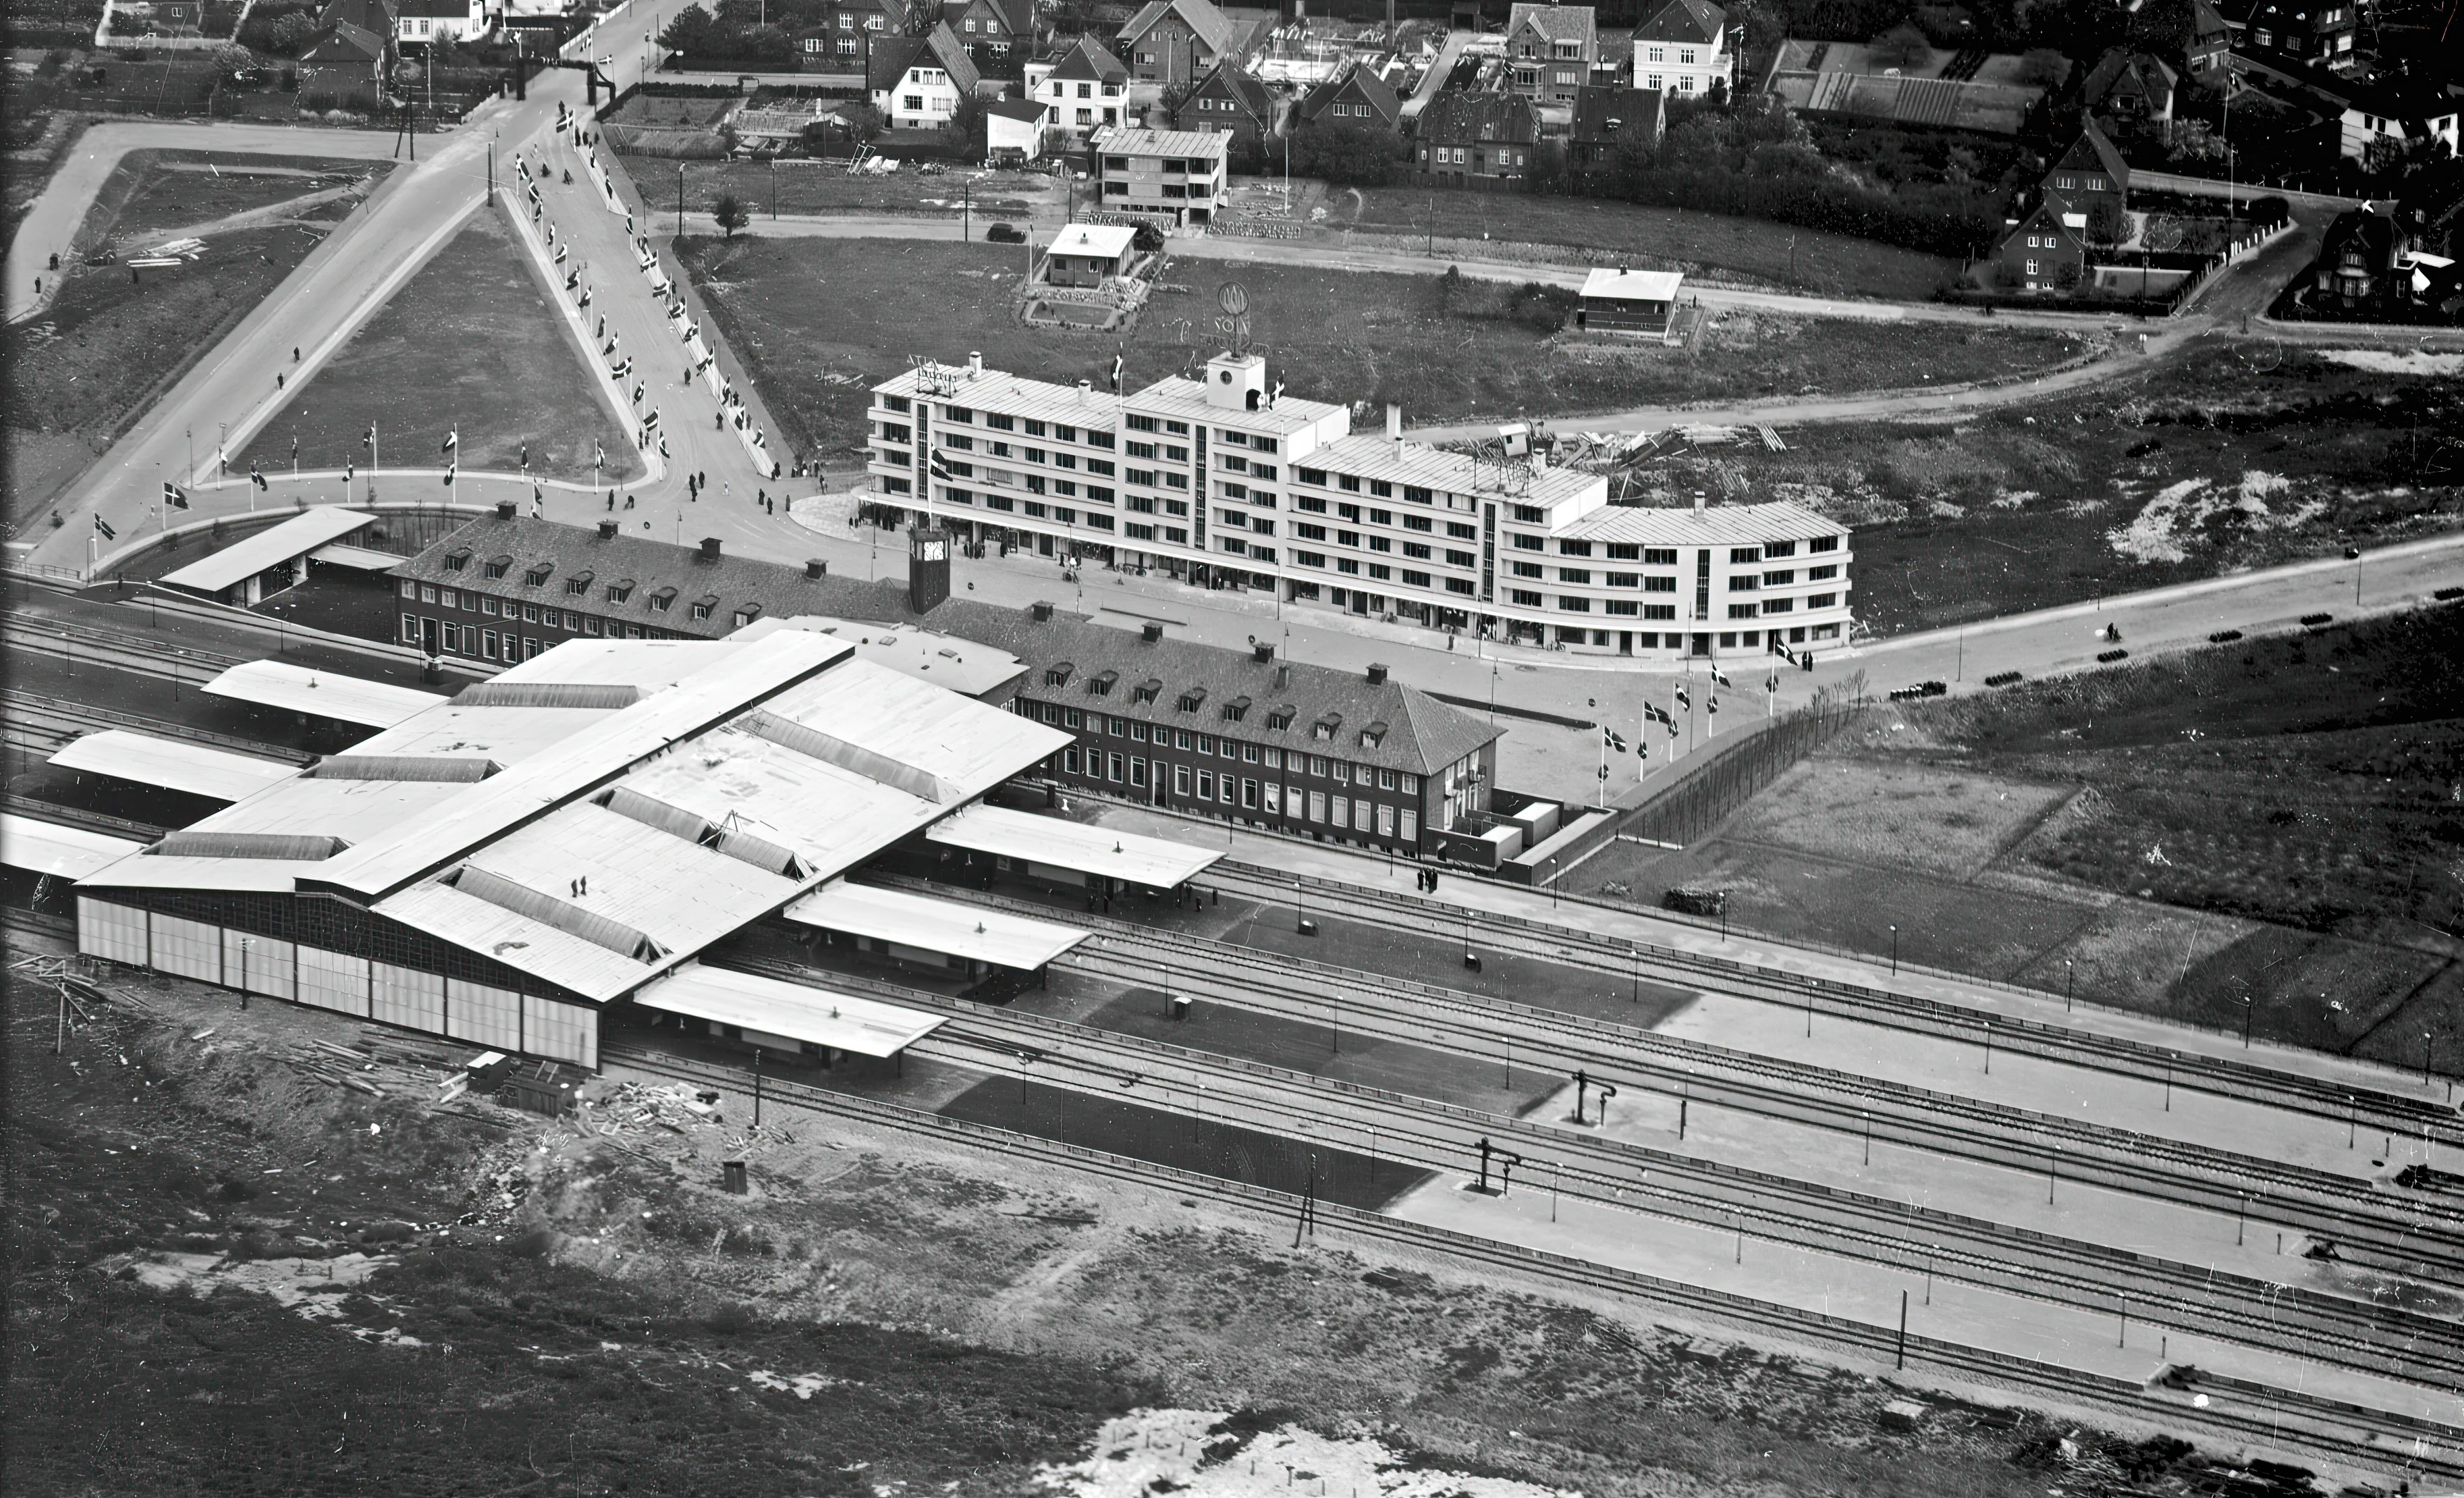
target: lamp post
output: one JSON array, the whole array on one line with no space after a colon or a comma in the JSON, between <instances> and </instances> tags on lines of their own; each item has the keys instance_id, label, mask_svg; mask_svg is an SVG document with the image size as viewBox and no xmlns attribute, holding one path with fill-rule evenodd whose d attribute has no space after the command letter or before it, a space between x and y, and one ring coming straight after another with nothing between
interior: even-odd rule
<instances>
[{"instance_id":1,"label":"lamp post","mask_svg":"<svg viewBox=\"0 0 2464 1498\"><path fill-rule=\"evenodd\" d=\"M2065 1007L2066 1013L2072 1012L2075 987L2075 971L2073 959L2065 959Z\"/></svg>"},{"instance_id":2,"label":"lamp post","mask_svg":"<svg viewBox=\"0 0 2464 1498\"><path fill-rule=\"evenodd\" d=\"M685 200L686 187L684 163L680 160L677 166L678 187L678 202L677 212L678 216L677 236L682 238L685 228Z\"/></svg>"},{"instance_id":3,"label":"lamp post","mask_svg":"<svg viewBox=\"0 0 2464 1498\"><path fill-rule=\"evenodd\" d=\"M1891 973L1895 977L1899 963L1899 927L1895 924L1890 924L1889 929L1891 939Z\"/></svg>"}]
</instances>

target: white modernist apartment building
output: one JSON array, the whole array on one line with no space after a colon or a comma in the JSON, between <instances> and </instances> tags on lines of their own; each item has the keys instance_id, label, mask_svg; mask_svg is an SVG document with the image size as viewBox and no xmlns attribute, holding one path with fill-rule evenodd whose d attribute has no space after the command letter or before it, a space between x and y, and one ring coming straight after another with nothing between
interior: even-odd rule
<instances>
[{"instance_id":1,"label":"white modernist apartment building","mask_svg":"<svg viewBox=\"0 0 2464 1498\"><path fill-rule=\"evenodd\" d=\"M1197 584L1272 589L1288 601L1600 653L1663 657L1758 654L1844 643L1851 623L1850 538L1839 524L1788 502L1672 510L1610 504L1607 477L1530 460L1477 458L1405 440L1394 407L1383 434L1353 434L1348 407L1279 396L1258 356L1226 354L1210 361L1202 380L1170 377L1126 395L1020 378L980 364L920 366L874 387L869 471L875 502L952 528L968 539L1161 570Z\"/></svg>"}]
</instances>

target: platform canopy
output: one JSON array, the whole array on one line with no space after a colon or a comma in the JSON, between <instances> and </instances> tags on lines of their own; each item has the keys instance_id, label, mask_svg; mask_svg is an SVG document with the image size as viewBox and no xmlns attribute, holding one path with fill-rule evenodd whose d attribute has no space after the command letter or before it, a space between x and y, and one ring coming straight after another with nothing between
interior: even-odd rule
<instances>
[{"instance_id":1,"label":"platform canopy","mask_svg":"<svg viewBox=\"0 0 2464 1498\"><path fill-rule=\"evenodd\" d=\"M1169 889L1190 880L1221 859L1223 853L1182 843L979 804L939 821L927 830L927 839L945 845L1157 889Z\"/></svg>"},{"instance_id":2,"label":"platform canopy","mask_svg":"<svg viewBox=\"0 0 2464 1498\"><path fill-rule=\"evenodd\" d=\"M903 892L853 884L841 879L785 908L786 918L825 930L847 933L1006 968L1029 971L1040 968L1089 937L1088 932L1058 924Z\"/></svg>"},{"instance_id":3,"label":"platform canopy","mask_svg":"<svg viewBox=\"0 0 2464 1498\"><path fill-rule=\"evenodd\" d=\"M129 782L234 803L299 773L296 765L120 729L107 729L81 736L50 758L49 763L70 770L105 775Z\"/></svg>"},{"instance_id":4,"label":"platform canopy","mask_svg":"<svg viewBox=\"0 0 2464 1498\"><path fill-rule=\"evenodd\" d=\"M0 862L12 869L68 879L79 879L139 851L143 845L133 841L8 812L0 812Z\"/></svg>"},{"instance_id":5,"label":"platform canopy","mask_svg":"<svg viewBox=\"0 0 2464 1498\"><path fill-rule=\"evenodd\" d=\"M309 554L312 560L363 571L386 572L407 560L402 556L341 542L336 542L319 548Z\"/></svg>"},{"instance_id":6,"label":"platform canopy","mask_svg":"<svg viewBox=\"0 0 2464 1498\"><path fill-rule=\"evenodd\" d=\"M230 668L202 687L205 693L256 705L380 729L392 727L449 699L440 694L262 658Z\"/></svg>"},{"instance_id":7,"label":"platform canopy","mask_svg":"<svg viewBox=\"0 0 2464 1498\"><path fill-rule=\"evenodd\" d=\"M636 1002L654 1009L837 1050L876 1057L893 1056L946 1023L941 1016L789 981L691 963L635 992Z\"/></svg>"},{"instance_id":8,"label":"platform canopy","mask_svg":"<svg viewBox=\"0 0 2464 1498\"><path fill-rule=\"evenodd\" d=\"M366 526L376 517L366 512L330 506L310 509L287 520L248 537L160 578L161 584L195 592L217 595L257 575L307 556ZM404 558L389 558L387 565L398 564Z\"/></svg>"}]
</instances>

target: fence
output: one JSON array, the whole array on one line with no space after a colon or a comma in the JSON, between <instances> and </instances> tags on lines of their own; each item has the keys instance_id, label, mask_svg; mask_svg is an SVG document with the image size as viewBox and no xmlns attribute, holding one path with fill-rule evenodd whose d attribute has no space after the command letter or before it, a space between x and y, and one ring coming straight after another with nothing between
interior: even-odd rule
<instances>
[{"instance_id":1,"label":"fence","mask_svg":"<svg viewBox=\"0 0 2464 1498\"><path fill-rule=\"evenodd\" d=\"M1862 711L1861 702L1821 698L1764 729L1709 751L1679 779L1626 814L1617 834L1654 843L1688 845L1781 774L1852 723Z\"/></svg>"},{"instance_id":2,"label":"fence","mask_svg":"<svg viewBox=\"0 0 2464 1498\"><path fill-rule=\"evenodd\" d=\"M2272 224L2254 229L2211 257L2173 292L2167 305L2167 316L2178 316L2187 310L2205 289L2233 265L2260 252L2294 229L2293 221L2287 216Z\"/></svg>"}]
</instances>

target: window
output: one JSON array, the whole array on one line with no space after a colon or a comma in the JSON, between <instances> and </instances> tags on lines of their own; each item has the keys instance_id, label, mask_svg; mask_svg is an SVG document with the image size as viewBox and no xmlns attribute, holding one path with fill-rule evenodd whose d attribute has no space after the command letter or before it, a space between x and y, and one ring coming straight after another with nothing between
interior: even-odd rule
<instances>
[{"instance_id":1,"label":"window","mask_svg":"<svg viewBox=\"0 0 2464 1498\"><path fill-rule=\"evenodd\" d=\"M1590 603L1588 599L1576 596L1561 596L1559 606L1562 611L1574 612L1590 612Z\"/></svg>"},{"instance_id":2,"label":"window","mask_svg":"<svg viewBox=\"0 0 2464 1498\"><path fill-rule=\"evenodd\" d=\"M1827 564L1807 569L1806 575L1808 582L1821 582L1835 578L1837 574L1838 569L1837 564Z\"/></svg>"},{"instance_id":3,"label":"window","mask_svg":"<svg viewBox=\"0 0 2464 1498\"><path fill-rule=\"evenodd\" d=\"M1727 583L1728 590L1732 592L1757 590L1760 581L1758 575L1750 574L1738 574L1729 576Z\"/></svg>"},{"instance_id":4,"label":"window","mask_svg":"<svg viewBox=\"0 0 2464 1498\"><path fill-rule=\"evenodd\" d=\"M1510 602L1519 606L1537 608L1543 606L1544 602L1541 594L1535 591L1516 589L1510 591Z\"/></svg>"},{"instance_id":5,"label":"window","mask_svg":"<svg viewBox=\"0 0 2464 1498\"><path fill-rule=\"evenodd\" d=\"M1675 548L1646 548L1641 560L1648 565L1661 565L1675 566L1678 561Z\"/></svg>"},{"instance_id":6,"label":"window","mask_svg":"<svg viewBox=\"0 0 2464 1498\"><path fill-rule=\"evenodd\" d=\"M1808 542L1807 549L1811 552L1827 552L1837 550L1841 538L1836 535L1814 538Z\"/></svg>"},{"instance_id":7,"label":"window","mask_svg":"<svg viewBox=\"0 0 2464 1498\"><path fill-rule=\"evenodd\" d=\"M1756 618L1760 614L1759 606L1752 603L1727 605L1727 617L1733 620Z\"/></svg>"},{"instance_id":8,"label":"window","mask_svg":"<svg viewBox=\"0 0 2464 1498\"><path fill-rule=\"evenodd\" d=\"M1545 544L1543 537L1509 533L1509 539L1513 546L1518 549L1535 551L1544 550Z\"/></svg>"},{"instance_id":9,"label":"window","mask_svg":"<svg viewBox=\"0 0 2464 1498\"><path fill-rule=\"evenodd\" d=\"M1535 579L1544 578L1546 569L1540 563L1516 561L1509 563L1509 569L1514 576Z\"/></svg>"},{"instance_id":10,"label":"window","mask_svg":"<svg viewBox=\"0 0 2464 1498\"><path fill-rule=\"evenodd\" d=\"M1672 621L1675 617L1675 609L1673 605L1644 605L1641 616L1647 620L1663 621Z\"/></svg>"},{"instance_id":11,"label":"window","mask_svg":"<svg viewBox=\"0 0 2464 1498\"><path fill-rule=\"evenodd\" d=\"M1590 569L1562 568L1558 569L1561 583L1588 584L1593 580Z\"/></svg>"},{"instance_id":12,"label":"window","mask_svg":"<svg viewBox=\"0 0 2464 1498\"><path fill-rule=\"evenodd\" d=\"M1809 596L1806 600L1809 609L1824 608L1836 606L1837 594L1834 593L1823 593Z\"/></svg>"}]
</instances>

